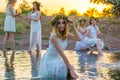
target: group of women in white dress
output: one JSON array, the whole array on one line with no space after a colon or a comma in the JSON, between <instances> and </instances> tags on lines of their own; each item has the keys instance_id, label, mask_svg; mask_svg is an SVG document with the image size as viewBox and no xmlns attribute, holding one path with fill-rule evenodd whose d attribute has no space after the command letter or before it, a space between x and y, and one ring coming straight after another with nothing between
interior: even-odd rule
<instances>
[{"instance_id":1,"label":"group of women in white dress","mask_svg":"<svg viewBox=\"0 0 120 80\"><path fill-rule=\"evenodd\" d=\"M84 19L80 19L78 22L78 29L79 35L81 38L81 40L76 42L75 49L78 50L83 50L88 49L92 51L91 47L92 47L96 46L99 54L98 55L98 56L102 56L102 50L104 46L103 40L102 42L101 39L98 38L98 35L100 35L100 31L97 25L97 19L93 17L89 19L91 20L89 22L90 24L86 29L85 24L86 20Z\"/></svg>"},{"instance_id":2,"label":"group of women in white dress","mask_svg":"<svg viewBox=\"0 0 120 80\"><path fill-rule=\"evenodd\" d=\"M100 31L97 25L97 19L92 17L91 19L90 17L89 25L87 28L85 25L86 21L87 20L83 19L78 20L78 28L77 26L79 34L79 35L81 38L81 40L80 41L76 41L75 48L77 55L78 53L80 65L80 69L83 70L85 69L85 63L88 62L88 59L87 59L89 56L87 53L89 50L91 54L94 50L93 47L97 47L98 52L97 59L100 59L102 57L103 53L102 48L103 50L104 45L103 41L100 41L102 40L97 37L100 35Z\"/></svg>"},{"instance_id":3,"label":"group of women in white dress","mask_svg":"<svg viewBox=\"0 0 120 80\"><path fill-rule=\"evenodd\" d=\"M16 0L10 0L8 3L7 7L6 8L6 18L4 23L4 27L5 35L3 43L3 53L5 58L6 56L6 51L7 53L6 47L8 40L11 44L11 46L12 54L11 59L15 60L14 59L15 49L14 34L16 31L15 21L15 17L19 16L22 17L21 15L23 13L16 13L14 8L13 8L16 3ZM27 20L31 21L31 25L29 26L31 26L30 37L30 44L28 49L28 53L32 53L32 52L35 48L36 46L37 57L39 57L39 53L41 49L41 29L40 14L41 16L40 9L40 4L36 2L33 3L33 9L31 13L30 11L30 13L27 17L23 17L26 21Z\"/></svg>"},{"instance_id":4,"label":"group of women in white dress","mask_svg":"<svg viewBox=\"0 0 120 80\"><path fill-rule=\"evenodd\" d=\"M69 73L72 78L76 78L78 77L75 71L73 66L71 65L69 61L65 55L64 51L66 48L68 44L68 39L72 39L77 41L76 44L75 49L78 50L82 50L88 48L90 48L96 45L97 49L98 49L99 55L102 55L103 42L97 36L100 32L98 27L96 24L96 20L95 18L91 18L90 21L90 25L86 28L84 24L85 24L85 19L81 19L79 22L78 28L76 28L73 21L69 19L68 18L68 17L63 14L60 14L55 16L51 23L53 27L53 30L50 36L49 42L49 46L46 51L44 55L41 58L39 62L40 62L38 76L52 76L60 78L67 78L68 74ZM40 8L39 10L40 4L37 2L33 2L33 9L30 13L28 17L22 17L26 20L30 20L31 21L30 38L30 44L28 49L28 53L32 54L32 53L35 49L37 57L35 58L40 58L40 54L39 53L41 50L41 44L42 46L41 39L41 26L40 15L41 17ZM21 13L15 13L14 6L16 2L16 0L11 0L8 4L6 10L6 16L5 23L4 27L5 35L3 46L3 53L5 58L6 56L6 45L9 39L11 44L12 54L11 59L14 59L15 50L14 37L14 33L16 32L15 23L15 17L17 16L21 16ZM69 32L69 28L71 27L73 31L74 29L74 34Z\"/></svg>"}]
</instances>

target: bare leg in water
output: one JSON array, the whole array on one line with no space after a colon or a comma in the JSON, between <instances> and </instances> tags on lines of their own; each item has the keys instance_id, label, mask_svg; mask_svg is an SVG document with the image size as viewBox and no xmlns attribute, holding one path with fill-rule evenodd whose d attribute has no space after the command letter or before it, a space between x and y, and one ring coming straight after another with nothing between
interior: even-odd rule
<instances>
[{"instance_id":1,"label":"bare leg in water","mask_svg":"<svg viewBox=\"0 0 120 80\"><path fill-rule=\"evenodd\" d=\"M10 33L10 40L12 53L11 58L12 61L14 61L15 51L15 42L14 37L14 33Z\"/></svg>"},{"instance_id":2,"label":"bare leg in water","mask_svg":"<svg viewBox=\"0 0 120 80\"><path fill-rule=\"evenodd\" d=\"M3 43L3 56L6 57L7 57L6 54L6 50L7 52L6 47L9 37L9 32L5 32L5 35Z\"/></svg>"},{"instance_id":3,"label":"bare leg in water","mask_svg":"<svg viewBox=\"0 0 120 80\"><path fill-rule=\"evenodd\" d=\"M103 53L103 52L100 46L100 40L98 40L98 42L96 44L98 52L98 58L102 57Z\"/></svg>"},{"instance_id":4,"label":"bare leg in water","mask_svg":"<svg viewBox=\"0 0 120 80\"><path fill-rule=\"evenodd\" d=\"M36 55L36 60L40 60L39 59L41 55L40 54L39 46L37 44Z\"/></svg>"}]
</instances>

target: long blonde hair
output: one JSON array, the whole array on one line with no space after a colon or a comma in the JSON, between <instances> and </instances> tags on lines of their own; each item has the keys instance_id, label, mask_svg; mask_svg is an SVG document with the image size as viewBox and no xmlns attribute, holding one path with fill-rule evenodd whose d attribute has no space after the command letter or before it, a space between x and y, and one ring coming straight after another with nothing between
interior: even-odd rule
<instances>
[{"instance_id":1,"label":"long blonde hair","mask_svg":"<svg viewBox=\"0 0 120 80\"><path fill-rule=\"evenodd\" d=\"M56 35L57 37L62 39L63 40L67 39L69 30L69 28L66 24L64 31L63 30L61 34L59 30L60 29L56 26L57 27L53 27L53 31Z\"/></svg>"},{"instance_id":2,"label":"long blonde hair","mask_svg":"<svg viewBox=\"0 0 120 80\"><path fill-rule=\"evenodd\" d=\"M67 23L68 21L67 15L66 17L64 14L60 14L56 16L53 20L51 24L55 27L53 27L53 32L55 33L57 37L62 39L63 40L67 39L69 30L69 27ZM58 23L60 19L63 19L65 23L65 27L64 31L60 32L58 27Z\"/></svg>"}]
</instances>

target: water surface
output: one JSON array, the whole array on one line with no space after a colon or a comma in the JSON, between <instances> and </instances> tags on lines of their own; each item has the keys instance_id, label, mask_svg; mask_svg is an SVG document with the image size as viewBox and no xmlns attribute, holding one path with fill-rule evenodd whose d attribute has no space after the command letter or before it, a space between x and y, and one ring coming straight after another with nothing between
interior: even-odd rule
<instances>
[{"instance_id":1,"label":"water surface","mask_svg":"<svg viewBox=\"0 0 120 80\"><path fill-rule=\"evenodd\" d=\"M73 63L75 70L76 70L78 74L80 79L83 80L120 80L120 53L116 53L104 52L104 53L103 57L99 60L97 60L96 55L97 54L88 54L85 60L85 65L83 69L81 69L80 60L80 50L76 55L76 51L68 50L64 52L65 53L69 60L72 65ZM11 62L10 60L11 52L8 52L7 55L8 59L2 57L2 52L0 52L0 80L29 80L33 79L34 80L38 80L38 77L34 77L38 74L36 74L38 71L38 66L34 66L37 65L39 65L39 60L37 63L33 56L31 56L25 51L17 51L14 62ZM42 75L40 80L65 80L63 79L59 79L52 77L42 77ZM41 52L43 53L46 51L44 50Z\"/></svg>"}]
</instances>

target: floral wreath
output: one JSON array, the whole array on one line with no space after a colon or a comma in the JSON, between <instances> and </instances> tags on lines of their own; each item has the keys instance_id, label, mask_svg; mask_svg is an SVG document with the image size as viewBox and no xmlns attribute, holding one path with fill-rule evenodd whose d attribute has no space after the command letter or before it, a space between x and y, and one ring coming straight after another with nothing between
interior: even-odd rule
<instances>
[{"instance_id":1,"label":"floral wreath","mask_svg":"<svg viewBox=\"0 0 120 80\"><path fill-rule=\"evenodd\" d=\"M58 22L59 19L64 19L65 21L65 23L69 21L67 16L63 14L59 14L55 16L51 22L51 25L56 26Z\"/></svg>"},{"instance_id":2,"label":"floral wreath","mask_svg":"<svg viewBox=\"0 0 120 80\"><path fill-rule=\"evenodd\" d=\"M41 3L36 1L34 1L33 4L35 4L39 6L40 6Z\"/></svg>"}]
</instances>

